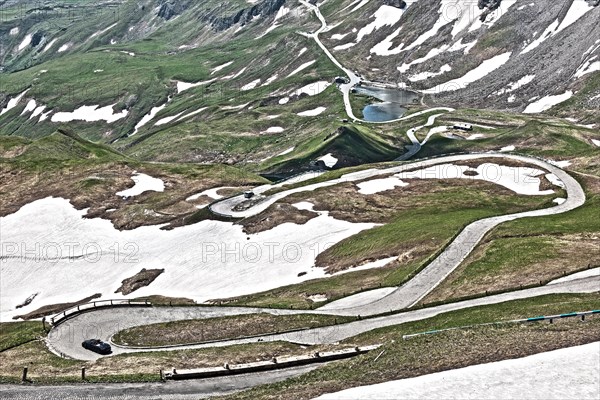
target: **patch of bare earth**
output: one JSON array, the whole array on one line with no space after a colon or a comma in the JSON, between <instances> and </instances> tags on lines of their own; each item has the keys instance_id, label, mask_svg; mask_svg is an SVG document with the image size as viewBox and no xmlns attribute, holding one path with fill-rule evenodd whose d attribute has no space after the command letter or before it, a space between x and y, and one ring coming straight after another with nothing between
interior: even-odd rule
<instances>
[{"instance_id":1,"label":"patch of bare earth","mask_svg":"<svg viewBox=\"0 0 600 400\"><path fill-rule=\"evenodd\" d=\"M122 293L123 295L127 295L143 287L149 286L155 279L165 271L164 269L154 269L146 270L144 267L140 272L133 276L122 281L122 285L114 293Z\"/></svg>"},{"instance_id":2,"label":"patch of bare earth","mask_svg":"<svg viewBox=\"0 0 600 400\"><path fill-rule=\"evenodd\" d=\"M19 319L28 320L40 318L56 314L76 306L87 303L97 298L101 297L101 294L96 294L75 302L69 303L63 303L51 305L44 306L38 309L27 314L22 315L13 317L14 320Z\"/></svg>"},{"instance_id":3,"label":"patch of bare earth","mask_svg":"<svg viewBox=\"0 0 600 400\"><path fill-rule=\"evenodd\" d=\"M275 203L262 213L245 219L240 222L243 227L244 232L248 234L253 234L265 231L267 231L284 223L292 223L302 225L319 215L314 212L306 210L299 210L295 207L286 203Z\"/></svg>"}]
</instances>

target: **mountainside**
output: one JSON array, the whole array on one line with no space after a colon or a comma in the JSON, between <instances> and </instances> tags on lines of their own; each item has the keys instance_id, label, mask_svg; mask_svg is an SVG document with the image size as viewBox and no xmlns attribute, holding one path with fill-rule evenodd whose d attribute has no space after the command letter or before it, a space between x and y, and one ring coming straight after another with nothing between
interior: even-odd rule
<instances>
[{"instance_id":1,"label":"mountainside","mask_svg":"<svg viewBox=\"0 0 600 400\"><path fill-rule=\"evenodd\" d=\"M567 105L561 106L566 111L585 112L591 120L594 112L600 105L600 82L597 75L600 70L600 9L597 1L570 0L557 2L504 0L500 1L420 0L407 2L404 10L373 1L355 1L342 8L327 6L329 24L335 26L324 38L327 45L347 65L354 63L357 70L368 79L395 83L424 91L432 102L455 107L470 106L531 112L543 107L528 106L547 95L574 95Z\"/></svg>"},{"instance_id":2,"label":"mountainside","mask_svg":"<svg viewBox=\"0 0 600 400\"><path fill-rule=\"evenodd\" d=\"M106 143L123 153L145 160L255 164L263 170L298 159L314 158L322 154L297 153L308 146L313 141L338 130L346 117L342 97L333 83L335 77L345 75L309 35L321 26L309 4L297 0L227 1L152 0L88 1L34 3L11 0L0 3L4 18L0 23L0 62L0 134L35 138L50 135L64 123L86 139ZM546 112L585 124L600 123L600 9L598 0L535 1L523 0L328 0L317 3L327 24L318 37L341 65L368 80L419 91L422 105L461 108L480 108L529 113ZM403 144L383 136L383 140L401 151ZM366 100L353 98L354 108ZM285 160L271 158L282 151Z\"/></svg>"}]
</instances>

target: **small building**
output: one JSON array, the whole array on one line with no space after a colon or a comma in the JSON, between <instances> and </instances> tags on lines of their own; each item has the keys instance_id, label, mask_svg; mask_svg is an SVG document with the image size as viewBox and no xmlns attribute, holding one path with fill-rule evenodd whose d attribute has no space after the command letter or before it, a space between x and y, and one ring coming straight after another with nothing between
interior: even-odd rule
<instances>
[{"instance_id":1,"label":"small building","mask_svg":"<svg viewBox=\"0 0 600 400\"><path fill-rule=\"evenodd\" d=\"M254 193L253 191L246 191L244 192L244 196L246 199L250 199L253 198L255 194Z\"/></svg>"},{"instance_id":2,"label":"small building","mask_svg":"<svg viewBox=\"0 0 600 400\"><path fill-rule=\"evenodd\" d=\"M467 131L472 131L473 129L473 128L471 124L463 123L456 123L458 124L454 124L453 127L455 129Z\"/></svg>"}]
</instances>

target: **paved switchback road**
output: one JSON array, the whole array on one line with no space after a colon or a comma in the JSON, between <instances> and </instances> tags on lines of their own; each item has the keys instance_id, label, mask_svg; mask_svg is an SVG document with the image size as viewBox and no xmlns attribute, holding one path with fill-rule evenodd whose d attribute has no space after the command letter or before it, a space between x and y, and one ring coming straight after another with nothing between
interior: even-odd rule
<instances>
[{"instance_id":1,"label":"paved switchback road","mask_svg":"<svg viewBox=\"0 0 600 400\"><path fill-rule=\"evenodd\" d=\"M331 344L360 334L375 329L429 318L446 312L550 294L565 293L591 293L600 291L600 275L528 289L422 309L357 321L349 323L295 332L271 335L246 339L232 340L194 345L165 348L131 349L112 346L114 354L131 353L145 351L168 351L188 349L198 349L212 347L223 347L241 344L275 341L284 341L301 344ZM133 308L109 310L105 309L79 315L53 329L48 338L51 347L74 358L84 360L96 359L101 357L81 349L81 341L90 337L90 327L96 329L92 334L106 341L124 327L143 325L149 321L158 322L176 320L168 314L178 315L181 310L191 307L159 307L155 308ZM316 313L339 314L335 310L319 311L294 310L289 313ZM236 312L254 312L258 309L231 308ZM222 308L214 307L217 311Z\"/></svg>"},{"instance_id":2,"label":"paved switchback road","mask_svg":"<svg viewBox=\"0 0 600 400\"><path fill-rule=\"evenodd\" d=\"M316 366L306 366L296 368L227 377L211 378L199 380L177 381L170 381L163 383L92 384L86 385L41 386L25 385L10 385L0 386L0 398L4 400L77 400L87 399L92 400L131 400L193 400L232 393L260 385L277 382L306 373L316 368Z\"/></svg>"}]
</instances>

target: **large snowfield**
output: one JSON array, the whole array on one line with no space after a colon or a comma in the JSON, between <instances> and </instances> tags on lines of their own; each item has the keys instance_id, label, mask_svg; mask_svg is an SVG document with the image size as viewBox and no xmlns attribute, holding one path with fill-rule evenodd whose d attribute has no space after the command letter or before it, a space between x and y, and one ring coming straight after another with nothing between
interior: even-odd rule
<instances>
[{"instance_id":1,"label":"large snowfield","mask_svg":"<svg viewBox=\"0 0 600 400\"><path fill-rule=\"evenodd\" d=\"M67 200L60 198L46 198L28 204L15 213L0 219L2 230L2 250L0 292L0 320L4 322L45 305L76 301L98 293L105 299L120 299L122 295L114 293L121 281L136 274L142 269L164 268L165 272L152 284L131 294L130 298L159 294L166 296L191 298L198 302L253 293L325 276L324 270L313 266L316 256L330 246L363 230L372 228L374 224L357 224L334 219L325 212L303 225L284 223L268 231L251 235L244 234L240 225L215 221L207 221L166 231L157 226L143 227L128 231L117 231L109 220L83 218L86 210L76 210ZM17 310L16 306L35 293L40 293L30 305Z\"/></svg>"},{"instance_id":2,"label":"large snowfield","mask_svg":"<svg viewBox=\"0 0 600 400\"><path fill-rule=\"evenodd\" d=\"M472 366L443 372L368 386L359 387L321 396L318 400L343 400L436 399L537 399L541 400L562 399L592 400L600 398L600 341L585 345L557 350L522 358Z\"/></svg>"}]
</instances>

